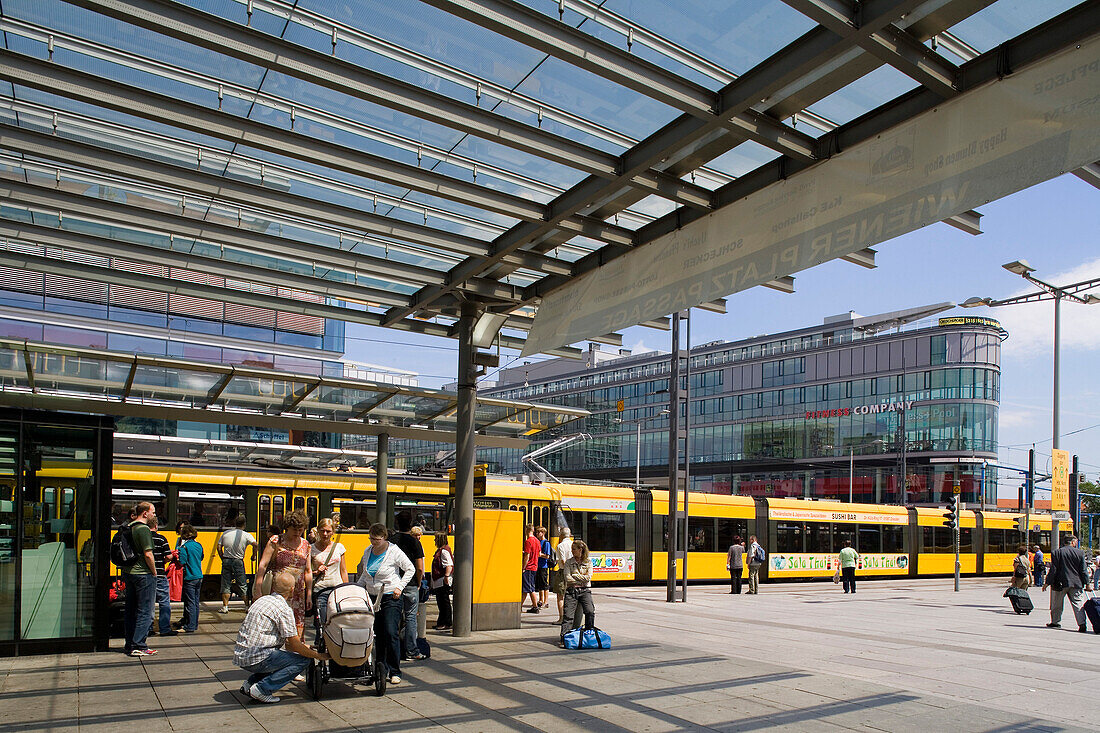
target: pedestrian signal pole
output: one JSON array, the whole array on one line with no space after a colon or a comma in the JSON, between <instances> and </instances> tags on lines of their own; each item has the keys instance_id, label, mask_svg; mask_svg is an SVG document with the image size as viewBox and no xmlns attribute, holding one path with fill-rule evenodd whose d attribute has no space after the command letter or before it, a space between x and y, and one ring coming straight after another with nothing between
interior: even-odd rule
<instances>
[{"instance_id":1,"label":"pedestrian signal pole","mask_svg":"<svg viewBox=\"0 0 1100 733\"><path fill-rule=\"evenodd\" d=\"M954 591L959 592L960 567L959 551L960 547L959 518L959 493L961 493L961 486L954 483L951 496L948 500L945 508L943 525L953 531L954 537L955 558Z\"/></svg>"}]
</instances>

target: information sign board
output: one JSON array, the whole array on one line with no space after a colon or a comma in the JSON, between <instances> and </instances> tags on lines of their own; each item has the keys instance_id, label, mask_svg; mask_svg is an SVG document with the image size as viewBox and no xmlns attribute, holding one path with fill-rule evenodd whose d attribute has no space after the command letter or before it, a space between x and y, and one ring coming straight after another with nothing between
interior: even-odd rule
<instances>
[{"instance_id":1,"label":"information sign board","mask_svg":"<svg viewBox=\"0 0 1100 733\"><path fill-rule=\"evenodd\" d=\"M1067 450L1053 449L1052 454L1052 488L1051 511L1069 511L1069 470L1070 456Z\"/></svg>"}]
</instances>

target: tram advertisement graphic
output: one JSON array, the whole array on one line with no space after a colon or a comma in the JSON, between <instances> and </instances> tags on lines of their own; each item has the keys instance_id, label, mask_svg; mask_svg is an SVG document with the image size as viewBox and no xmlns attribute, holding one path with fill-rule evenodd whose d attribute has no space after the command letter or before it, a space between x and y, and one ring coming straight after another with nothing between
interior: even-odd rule
<instances>
[{"instance_id":1,"label":"tram advertisement graphic","mask_svg":"<svg viewBox=\"0 0 1100 733\"><path fill-rule=\"evenodd\" d=\"M783 554L773 553L769 559L769 574L818 572L824 574L833 574L840 563L837 554ZM860 554L857 564L857 570L869 572L905 572L908 568L909 557L904 554Z\"/></svg>"},{"instance_id":2,"label":"tram advertisement graphic","mask_svg":"<svg viewBox=\"0 0 1100 733\"><path fill-rule=\"evenodd\" d=\"M635 553L607 553L593 552L590 556L593 569L593 576L606 578L619 575L628 575L632 577L635 571Z\"/></svg>"}]
</instances>

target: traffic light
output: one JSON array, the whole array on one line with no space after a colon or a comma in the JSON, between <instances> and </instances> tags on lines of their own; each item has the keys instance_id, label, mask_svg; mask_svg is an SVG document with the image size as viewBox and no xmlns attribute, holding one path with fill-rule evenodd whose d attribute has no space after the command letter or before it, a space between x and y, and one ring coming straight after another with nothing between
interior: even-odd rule
<instances>
[{"instance_id":1,"label":"traffic light","mask_svg":"<svg viewBox=\"0 0 1100 733\"><path fill-rule=\"evenodd\" d=\"M958 525L958 497L953 495L947 501L946 510L943 514L944 520L943 525L951 529L956 529Z\"/></svg>"},{"instance_id":2,"label":"traffic light","mask_svg":"<svg viewBox=\"0 0 1100 733\"><path fill-rule=\"evenodd\" d=\"M1027 534L1027 519L1025 516L1021 516L1016 519L1016 527L1018 532L1022 534Z\"/></svg>"}]
</instances>

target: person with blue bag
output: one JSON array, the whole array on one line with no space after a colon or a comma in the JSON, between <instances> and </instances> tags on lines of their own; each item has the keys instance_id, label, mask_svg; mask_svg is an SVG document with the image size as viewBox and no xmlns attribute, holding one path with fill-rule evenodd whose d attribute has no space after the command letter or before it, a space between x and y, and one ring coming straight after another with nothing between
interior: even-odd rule
<instances>
[{"instance_id":1,"label":"person with blue bag","mask_svg":"<svg viewBox=\"0 0 1100 733\"><path fill-rule=\"evenodd\" d=\"M594 627L595 612L591 589L592 566L587 546L582 540L576 540L572 543L571 552L572 556L567 560L563 573L566 588L559 646L563 648L602 648L609 647L609 637ZM584 629L569 629L578 605L583 610L584 616Z\"/></svg>"}]
</instances>

